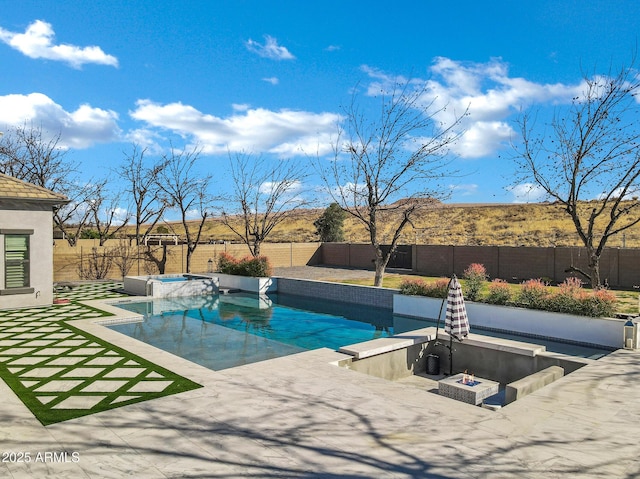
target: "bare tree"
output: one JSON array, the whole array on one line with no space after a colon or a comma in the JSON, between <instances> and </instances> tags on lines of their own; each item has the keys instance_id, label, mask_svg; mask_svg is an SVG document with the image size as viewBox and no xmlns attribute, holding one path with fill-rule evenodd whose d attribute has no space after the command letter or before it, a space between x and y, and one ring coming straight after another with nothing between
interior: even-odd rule
<instances>
[{"instance_id":1,"label":"bare tree","mask_svg":"<svg viewBox=\"0 0 640 479\"><path fill-rule=\"evenodd\" d=\"M358 220L366 229L375 254L375 286L381 286L385 269L397 246L403 230L420 209L430 206L447 196L447 188L441 182L454 173L448 170L450 162L447 158L449 147L460 137L455 131L466 111L459 116L453 113L451 122L446 126L435 119L446 109L436 107L436 99L425 100L427 91L423 88L414 88L413 82L395 83L390 92L381 92L379 115L369 120L358 104L355 92L345 112L345 123L339 129L337 139L334 144L334 157L329 165L323 160L318 160L318 169L330 196L346 212ZM386 249L382 244L382 228L388 230L391 239Z\"/></svg>"},{"instance_id":2,"label":"bare tree","mask_svg":"<svg viewBox=\"0 0 640 479\"><path fill-rule=\"evenodd\" d=\"M89 212L92 224L94 225L98 234L99 241L99 245L103 246L107 240L115 235L127 225L131 217L131 213L127 210L124 214L124 218L119 216L119 207L123 194L119 193L112 194L108 191L107 180L103 181L95 185L94 194L93 198L89 201Z\"/></svg>"},{"instance_id":3,"label":"bare tree","mask_svg":"<svg viewBox=\"0 0 640 479\"><path fill-rule=\"evenodd\" d=\"M70 174L76 173L77 165L67 160L66 156L68 151L60 146L60 134L54 135L49 135L40 128L25 124L11 128L0 140L0 172L59 193L64 193L68 188Z\"/></svg>"},{"instance_id":4,"label":"bare tree","mask_svg":"<svg viewBox=\"0 0 640 479\"><path fill-rule=\"evenodd\" d=\"M172 149L171 153L164 156L166 166L159 174L157 184L164 198L165 203L172 208L177 208L180 214L182 225L185 231L187 248L186 267L186 273L191 272L191 258L198 245L206 219L210 214L211 196L209 190L211 185L212 175L199 175L194 171L194 167L199 157L200 151L196 148L190 151L176 151ZM188 221L193 217L198 217L195 227L192 221Z\"/></svg>"},{"instance_id":5,"label":"bare tree","mask_svg":"<svg viewBox=\"0 0 640 479\"><path fill-rule=\"evenodd\" d=\"M279 160L275 166L269 166L263 157L255 157L247 153L237 153L230 158L234 191L231 197L223 207L222 220L248 248L252 256L256 257L260 255L261 245L273 230L278 225L294 214L296 209L308 205L310 200L302 196L300 190L303 181L307 175L301 165L288 160Z\"/></svg>"},{"instance_id":6,"label":"bare tree","mask_svg":"<svg viewBox=\"0 0 640 479\"><path fill-rule=\"evenodd\" d=\"M515 159L519 167L518 183L525 183L543 190L546 195L560 204L570 217L578 235L587 250L588 264L586 271L572 264L567 270L576 272L589 280L593 288L601 288L600 258L609 239L640 222L640 203L637 197L640 184L640 128L638 124L639 107L637 97L640 86L640 78L634 68L623 68L615 75L584 77L581 91L567 107L558 107L550 120L541 131L537 129L534 115L530 112L518 119L523 141L518 145L514 145Z\"/></svg>"},{"instance_id":7,"label":"bare tree","mask_svg":"<svg viewBox=\"0 0 640 479\"><path fill-rule=\"evenodd\" d=\"M150 233L161 218L167 205L158 197L159 190L157 180L158 176L162 173L166 166L166 161L156 161L147 166L145 159L146 150L134 144L130 153L125 153L124 163L115 171L127 184L126 191L133 201L132 214L135 220L135 236L136 244L139 245L144 242L144 238Z\"/></svg>"},{"instance_id":8,"label":"bare tree","mask_svg":"<svg viewBox=\"0 0 640 479\"><path fill-rule=\"evenodd\" d=\"M97 185L92 183L84 183L86 184L69 185L67 190L64 194L69 198L70 202L58 208L54 209L53 215L54 223L63 233L68 242L71 246L75 246L83 231L87 226L91 217L91 201L96 195Z\"/></svg>"},{"instance_id":9,"label":"bare tree","mask_svg":"<svg viewBox=\"0 0 640 479\"><path fill-rule=\"evenodd\" d=\"M135 263L138 258L138 246L133 247L125 240L120 239L117 246L112 249L110 253L111 255L113 264L115 264L121 274L123 280Z\"/></svg>"},{"instance_id":10,"label":"bare tree","mask_svg":"<svg viewBox=\"0 0 640 479\"><path fill-rule=\"evenodd\" d=\"M100 250L94 246L85 257L81 257L80 263L78 267L78 273L82 279L91 280L101 280L106 278L110 270L113 263L113 257L110 252L102 248Z\"/></svg>"},{"instance_id":11,"label":"bare tree","mask_svg":"<svg viewBox=\"0 0 640 479\"><path fill-rule=\"evenodd\" d=\"M13 128L0 138L0 172L67 196L71 202L54 210L54 223L65 235L71 246L75 244L90 217L89 210L89 202L95 191L95 186L92 181L82 182L77 179L77 165L66 158L67 150L60 145L60 134L51 135L40 128L24 124Z\"/></svg>"}]
</instances>

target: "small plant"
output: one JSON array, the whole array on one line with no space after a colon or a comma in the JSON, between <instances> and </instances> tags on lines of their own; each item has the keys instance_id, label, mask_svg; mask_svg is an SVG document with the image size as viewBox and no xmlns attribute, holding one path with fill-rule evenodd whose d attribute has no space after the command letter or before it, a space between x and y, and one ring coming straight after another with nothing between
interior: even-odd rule
<instances>
[{"instance_id":1,"label":"small plant","mask_svg":"<svg viewBox=\"0 0 640 479\"><path fill-rule=\"evenodd\" d=\"M80 277L85 280L101 280L107 278L113 262L113 258L106 250L93 247L84 259L81 255L79 266L78 264L78 272Z\"/></svg>"},{"instance_id":2,"label":"small plant","mask_svg":"<svg viewBox=\"0 0 640 479\"><path fill-rule=\"evenodd\" d=\"M463 278L466 280L464 289L465 297L471 301L475 301L478 300L483 286L486 282L488 277L486 269L482 264L477 263L473 263L463 272Z\"/></svg>"},{"instance_id":3,"label":"small plant","mask_svg":"<svg viewBox=\"0 0 640 479\"><path fill-rule=\"evenodd\" d=\"M494 279L489 285L489 293L486 299L487 302L493 304L502 305L506 304L511 300L512 294L511 289L508 283L501 279Z\"/></svg>"},{"instance_id":4,"label":"small plant","mask_svg":"<svg viewBox=\"0 0 640 479\"><path fill-rule=\"evenodd\" d=\"M232 256L226 253L221 253L218 259L218 271L225 274L254 277L266 277L271 276L272 272L271 266L267 257L263 256L253 257L249 256L238 260Z\"/></svg>"},{"instance_id":5,"label":"small plant","mask_svg":"<svg viewBox=\"0 0 640 479\"><path fill-rule=\"evenodd\" d=\"M549 295L548 285L540 279L532 279L522 283L520 291L518 295L517 300L522 306L534 309L547 309L549 302Z\"/></svg>"},{"instance_id":6,"label":"small plant","mask_svg":"<svg viewBox=\"0 0 640 479\"><path fill-rule=\"evenodd\" d=\"M420 279L411 279L403 281L400 286L400 294L434 297L437 298L446 298L448 291L449 278L441 278L433 282L428 283Z\"/></svg>"}]
</instances>

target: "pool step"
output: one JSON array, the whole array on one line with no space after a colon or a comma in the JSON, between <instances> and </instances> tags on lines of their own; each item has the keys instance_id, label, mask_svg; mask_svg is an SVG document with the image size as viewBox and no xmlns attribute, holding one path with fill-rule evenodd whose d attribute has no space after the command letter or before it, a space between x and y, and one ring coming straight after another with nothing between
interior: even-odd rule
<instances>
[{"instance_id":1,"label":"pool step","mask_svg":"<svg viewBox=\"0 0 640 479\"><path fill-rule=\"evenodd\" d=\"M228 294L241 292L241 290L236 288L219 288L219 294L228 295Z\"/></svg>"}]
</instances>

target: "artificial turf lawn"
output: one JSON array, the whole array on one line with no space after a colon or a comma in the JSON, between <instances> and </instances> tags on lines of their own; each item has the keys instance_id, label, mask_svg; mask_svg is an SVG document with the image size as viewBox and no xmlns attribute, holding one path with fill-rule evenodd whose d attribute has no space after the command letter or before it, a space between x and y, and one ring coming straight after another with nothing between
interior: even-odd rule
<instances>
[{"instance_id":1,"label":"artificial turf lawn","mask_svg":"<svg viewBox=\"0 0 640 479\"><path fill-rule=\"evenodd\" d=\"M67 324L66 320L105 316L106 313L73 302L67 305L48 308L36 308L0 312L0 376L43 425L47 425L135 403L199 388L200 385L125 350Z\"/></svg>"}]
</instances>

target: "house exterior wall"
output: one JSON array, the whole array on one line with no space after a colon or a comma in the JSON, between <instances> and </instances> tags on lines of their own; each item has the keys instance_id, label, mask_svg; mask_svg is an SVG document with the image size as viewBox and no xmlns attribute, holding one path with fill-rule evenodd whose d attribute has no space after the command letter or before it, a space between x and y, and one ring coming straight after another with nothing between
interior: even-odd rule
<instances>
[{"instance_id":1,"label":"house exterior wall","mask_svg":"<svg viewBox=\"0 0 640 479\"><path fill-rule=\"evenodd\" d=\"M51 206L39 204L22 205L14 203L4 204L0 202L0 231L11 230L34 230L30 236L29 247L30 268L29 266L30 286L32 292L20 294L9 294L10 291L5 290L5 253L4 234L0 234L0 309L9 309L51 305L53 301L53 260L52 211Z\"/></svg>"}]
</instances>

